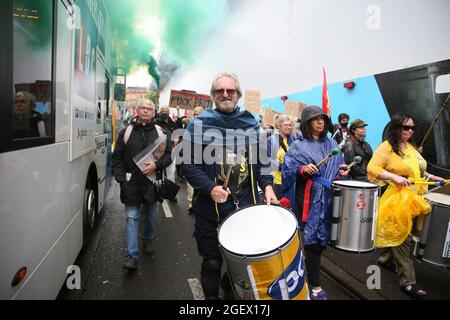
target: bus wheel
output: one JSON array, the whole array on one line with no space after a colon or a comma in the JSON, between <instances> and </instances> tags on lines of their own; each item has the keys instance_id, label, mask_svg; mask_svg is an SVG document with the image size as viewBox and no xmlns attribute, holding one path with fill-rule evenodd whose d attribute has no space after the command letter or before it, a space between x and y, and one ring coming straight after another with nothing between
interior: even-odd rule
<instances>
[{"instance_id":1,"label":"bus wheel","mask_svg":"<svg viewBox=\"0 0 450 320\"><path fill-rule=\"evenodd\" d=\"M83 246L85 246L89 241L92 231L95 226L96 218L96 195L94 190L87 188L84 193L83 216Z\"/></svg>"}]
</instances>

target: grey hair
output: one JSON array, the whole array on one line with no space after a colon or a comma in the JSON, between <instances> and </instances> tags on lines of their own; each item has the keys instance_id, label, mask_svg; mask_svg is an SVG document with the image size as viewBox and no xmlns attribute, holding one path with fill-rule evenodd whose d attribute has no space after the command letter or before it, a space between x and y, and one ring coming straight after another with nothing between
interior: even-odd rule
<instances>
[{"instance_id":1,"label":"grey hair","mask_svg":"<svg viewBox=\"0 0 450 320\"><path fill-rule=\"evenodd\" d=\"M149 99L142 99L137 102L136 107L138 108L143 105L147 105L151 106L155 111L156 109L156 108L153 102Z\"/></svg>"},{"instance_id":2,"label":"grey hair","mask_svg":"<svg viewBox=\"0 0 450 320\"><path fill-rule=\"evenodd\" d=\"M29 92L25 91L21 91L16 93L16 97L24 97L28 102L29 103L34 104L36 103L36 99L35 95L34 95Z\"/></svg>"},{"instance_id":3,"label":"grey hair","mask_svg":"<svg viewBox=\"0 0 450 320\"><path fill-rule=\"evenodd\" d=\"M216 85L217 81L221 78L226 77L230 78L234 80L236 84L236 89L238 93L239 98L243 97L242 96L242 91L240 87L239 81L236 74L224 72L225 73L219 73L214 79L212 83L210 93L211 97L215 96L214 95L214 90L216 89Z\"/></svg>"},{"instance_id":4,"label":"grey hair","mask_svg":"<svg viewBox=\"0 0 450 320\"><path fill-rule=\"evenodd\" d=\"M277 117L275 125L275 128L278 129L279 129L281 124L287 121L291 122L291 123L293 122L290 116L288 115L282 114L278 116Z\"/></svg>"}]
</instances>

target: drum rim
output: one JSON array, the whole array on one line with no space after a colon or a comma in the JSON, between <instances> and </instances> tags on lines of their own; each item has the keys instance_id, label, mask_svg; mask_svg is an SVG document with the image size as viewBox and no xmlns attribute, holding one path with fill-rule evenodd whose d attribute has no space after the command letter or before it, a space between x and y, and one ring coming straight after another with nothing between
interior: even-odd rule
<instances>
[{"instance_id":1,"label":"drum rim","mask_svg":"<svg viewBox=\"0 0 450 320\"><path fill-rule=\"evenodd\" d=\"M332 181L332 186L338 188L354 189L357 190L366 189L375 190L380 188L380 186L374 183L367 181L363 181L357 180L351 179L353 180L336 180ZM364 182L368 184L370 184L373 186L359 186L343 184L340 184L338 183L343 181L357 181Z\"/></svg>"},{"instance_id":2,"label":"drum rim","mask_svg":"<svg viewBox=\"0 0 450 320\"><path fill-rule=\"evenodd\" d=\"M280 246L269 251L257 254L243 254L237 253L225 248L221 243L219 237L220 231L224 223L228 219L233 215L242 210L255 206L263 206L266 204L252 204L241 207L237 210L231 214L230 214L223 220L218 228L217 232L218 236L217 239L220 247L227 252L236 256L241 257L248 257L252 258L263 257L271 254L278 251L278 250L283 249L291 242L292 242L296 234L299 230L299 225L294 213L290 209L279 206L278 207L282 208L288 211L294 217L297 224L295 230L288 240ZM299 238L300 240L300 234ZM278 205L273 205L276 206Z\"/></svg>"},{"instance_id":3,"label":"drum rim","mask_svg":"<svg viewBox=\"0 0 450 320\"><path fill-rule=\"evenodd\" d=\"M433 204L440 205L438 206L450 207L450 203L444 203L440 202L435 199L430 199L426 196L429 195L434 194L438 194L446 196L450 198L450 196L449 195L430 191L432 192L428 192L423 195L425 199Z\"/></svg>"}]
</instances>

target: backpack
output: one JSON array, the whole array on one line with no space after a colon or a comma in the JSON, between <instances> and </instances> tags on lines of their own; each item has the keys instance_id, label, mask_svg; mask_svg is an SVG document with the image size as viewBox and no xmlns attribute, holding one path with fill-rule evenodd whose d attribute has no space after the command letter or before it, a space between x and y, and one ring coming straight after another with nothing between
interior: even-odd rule
<instances>
[{"instance_id":1,"label":"backpack","mask_svg":"<svg viewBox=\"0 0 450 320\"><path fill-rule=\"evenodd\" d=\"M125 130L125 131L123 139L125 145L126 145L129 138L133 129L133 125L128 125ZM159 137L160 136L164 134L162 128L158 125L155 124L155 127L157 131Z\"/></svg>"}]
</instances>

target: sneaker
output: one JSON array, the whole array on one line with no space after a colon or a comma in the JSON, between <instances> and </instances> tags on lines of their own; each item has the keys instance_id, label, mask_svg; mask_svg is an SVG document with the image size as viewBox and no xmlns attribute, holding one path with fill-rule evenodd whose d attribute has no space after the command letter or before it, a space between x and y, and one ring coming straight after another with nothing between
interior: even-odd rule
<instances>
[{"instance_id":1,"label":"sneaker","mask_svg":"<svg viewBox=\"0 0 450 320\"><path fill-rule=\"evenodd\" d=\"M135 258L128 256L126 259L124 266L124 268L132 270L137 268L138 264L138 260Z\"/></svg>"},{"instance_id":2,"label":"sneaker","mask_svg":"<svg viewBox=\"0 0 450 320\"><path fill-rule=\"evenodd\" d=\"M328 298L326 292L322 289L318 292L311 291L311 300L328 300Z\"/></svg>"},{"instance_id":3,"label":"sneaker","mask_svg":"<svg viewBox=\"0 0 450 320\"><path fill-rule=\"evenodd\" d=\"M143 249L146 254L153 254L154 252L154 247L152 241L150 240L151 241L144 242L143 245Z\"/></svg>"}]
</instances>

